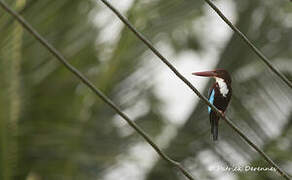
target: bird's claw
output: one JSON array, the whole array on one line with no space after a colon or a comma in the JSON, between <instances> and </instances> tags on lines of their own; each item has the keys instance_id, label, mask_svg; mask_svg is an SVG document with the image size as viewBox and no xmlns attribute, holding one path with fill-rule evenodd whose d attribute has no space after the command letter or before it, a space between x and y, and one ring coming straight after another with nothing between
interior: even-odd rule
<instances>
[{"instance_id":1,"label":"bird's claw","mask_svg":"<svg viewBox=\"0 0 292 180\"><path fill-rule=\"evenodd\" d=\"M219 113L220 116L220 114L225 117L225 113L223 111L219 110L218 109Z\"/></svg>"}]
</instances>

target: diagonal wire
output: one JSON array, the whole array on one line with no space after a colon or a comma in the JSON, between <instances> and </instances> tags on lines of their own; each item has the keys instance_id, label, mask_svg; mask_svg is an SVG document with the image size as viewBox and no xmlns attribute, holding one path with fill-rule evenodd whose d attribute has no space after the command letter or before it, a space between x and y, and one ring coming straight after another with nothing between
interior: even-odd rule
<instances>
[{"instance_id":1,"label":"diagonal wire","mask_svg":"<svg viewBox=\"0 0 292 180\"><path fill-rule=\"evenodd\" d=\"M190 180L194 180L194 179L190 173L178 162L174 160L173 160L163 152L162 151L154 142L150 137L148 134L147 134L133 121L116 105L106 96L91 82L79 71L69 63L63 55L59 52L49 43L27 22L18 14L7 6L2 0L0 0L0 6L10 14L30 33L60 61L66 68L76 76L87 86L99 97L107 104L113 109L139 134L147 141L162 158L172 165L177 168Z\"/></svg>"},{"instance_id":2,"label":"diagonal wire","mask_svg":"<svg viewBox=\"0 0 292 180\"><path fill-rule=\"evenodd\" d=\"M237 27L232 24L216 6L214 3L209 0L204 0L205 2L209 4L209 5L221 18L235 33L239 35L242 40L260 57L260 61L261 59L270 69L273 72L285 83L291 88L292 88L292 82L271 64L268 58L252 43Z\"/></svg>"},{"instance_id":3,"label":"diagonal wire","mask_svg":"<svg viewBox=\"0 0 292 180\"><path fill-rule=\"evenodd\" d=\"M128 21L126 17L125 17L114 7L106 0L101 0L107 7L111 9L128 28L150 49L151 49L154 54L158 56L160 60L168 66L184 83L192 89L195 94L209 106L222 118L223 118L230 127L234 130L251 146L271 165L276 168L276 169L282 177L283 177L288 180L290 179L286 173L285 171L284 171L275 163L273 161L270 157L246 136L229 118L223 114L213 105L187 80L169 61L154 47L150 41L146 38Z\"/></svg>"}]
</instances>

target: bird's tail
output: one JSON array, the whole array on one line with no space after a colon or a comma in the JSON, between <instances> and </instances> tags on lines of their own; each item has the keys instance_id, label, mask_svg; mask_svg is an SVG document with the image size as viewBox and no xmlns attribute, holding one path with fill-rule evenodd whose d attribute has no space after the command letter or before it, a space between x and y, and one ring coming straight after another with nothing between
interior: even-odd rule
<instances>
[{"instance_id":1,"label":"bird's tail","mask_svg":"<svg viewBox=\"0 0 292 180\"><path fill-rule=\"evenodd\" d=\"M220 117L215 114L216 113L211 113L210 117L211 129L211 133L213 138L213 142L214 141L218 140L218 125Z\"/></svg>"}]
</instances>

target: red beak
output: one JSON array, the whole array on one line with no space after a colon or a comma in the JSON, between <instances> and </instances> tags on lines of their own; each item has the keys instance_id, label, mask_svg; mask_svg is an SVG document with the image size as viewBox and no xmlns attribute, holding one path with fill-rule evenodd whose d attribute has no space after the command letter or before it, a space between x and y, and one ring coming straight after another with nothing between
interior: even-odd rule
<instances>
[{"instance_id":1,"label":"red beak","mask_svg":"<svg viewBox=\"0 0 292 180\"><path fill-rule=\"evenodd\" d=\"M200 76L211 77L215 77L216 75L215 71L205 71L203 72L196 72L192 73L193 75Z\"/></svg>"}]
</instances>

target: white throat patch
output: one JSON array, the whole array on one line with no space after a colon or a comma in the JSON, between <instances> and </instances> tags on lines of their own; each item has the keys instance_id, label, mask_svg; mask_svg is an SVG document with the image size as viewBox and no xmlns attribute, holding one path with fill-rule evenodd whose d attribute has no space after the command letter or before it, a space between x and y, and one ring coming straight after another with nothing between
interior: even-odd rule
<instances>
[{"instance_id":1,"label":"white throat patch","mask_svg":"<svg viewBox=\"0 0 292 180\"><path fill-rule=\"evenodd\" d=\"M218 77L215 78L217 83L218 83L219 87L219 90L221 94L225 97L227 96L225 95L227 95L229 91L227 87L227 85L222 78L216 78Z\"/></svg>"}]
</instances>

